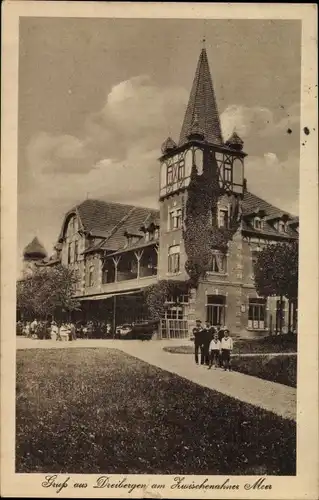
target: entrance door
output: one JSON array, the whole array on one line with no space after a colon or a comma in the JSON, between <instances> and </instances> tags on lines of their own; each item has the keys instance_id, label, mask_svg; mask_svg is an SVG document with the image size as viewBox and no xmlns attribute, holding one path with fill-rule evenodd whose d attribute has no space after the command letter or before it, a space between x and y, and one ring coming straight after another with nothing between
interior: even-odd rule
<instances>
[{"instance_id":1,"label":"entrance door","mask_svg":"<svg viewBox=\"0 0 319 500\"><path fill-rule=\"evenodd\" d=\"M206 320L214 326L221 325L225 324L225 315L226 297L222 295L207 295L206 310Z\"/></svg>"}]
</instances>

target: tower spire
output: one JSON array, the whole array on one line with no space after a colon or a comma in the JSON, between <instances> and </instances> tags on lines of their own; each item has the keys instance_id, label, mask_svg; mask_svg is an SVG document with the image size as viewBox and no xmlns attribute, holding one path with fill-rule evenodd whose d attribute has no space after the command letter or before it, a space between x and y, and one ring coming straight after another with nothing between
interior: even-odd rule
<instances>
[{"instance_id":1,"label":"tower spire","mask_svg":"<svg viewBox=\"0 0 319 500\"><path fill-rule=\"evenodd\" d=\"M205 140L216 145L222 145L223 141L218 110L210 71L208 61L205 45L205 36L202 41L202 47L187 107L180 135L179 145L186 143L196 116L200 127L204 134Z\"/></svg>"}]
</instances>

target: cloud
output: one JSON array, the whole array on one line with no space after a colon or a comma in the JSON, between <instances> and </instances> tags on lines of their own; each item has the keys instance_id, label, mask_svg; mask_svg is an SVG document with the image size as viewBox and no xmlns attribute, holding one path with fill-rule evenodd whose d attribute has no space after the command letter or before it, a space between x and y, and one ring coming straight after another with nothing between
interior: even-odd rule
<instances>
[{"instance_id":1,"label":"cloud","mask_svg":"<svg viewBox=\"0 0 319 500\"><path fill-rule=\"evenodd\" d=\"M235 129L244 141L245 145L244 148L248 155L257 156L272 151L282 160L286 158L289 151L299 149L300 113L300 108L299 104L294 104L287 109L283 108L278 111L276 115L270 110L264 107L249 107L236 104L232 104L225 109L221 115L221 124L224 138L227 139ZM289 128L293 133L287 132Z\"/></svg>"},{"instance_id":2,"label":"cloud","mask_svg":"<svg viewBox=\"0 0 319 500\"><path fill-rule=\"evenodd\" d=\"M258 156L254 157L247 157L245 164L245 175L248 181L248 190L265 199L274 205L293 214L299 214L299 154L293 152L288 155L287 160L280 161L277 156L272 153L267 153L262 157Z\"/></svg>"},{"instance_id":3,"label":"cloud","mask_svg":"<svg viewBox=\"0 0 319 500\"><path fill-rule=\"evenodd\" d=\"M19 228L20 250L37 233L49 251L55 241L65 212L88 197L155 207L158 199L159 164L157 160L161 144L168 135L177 139L188 98L188 92L180 87L160 87L147 75L139 75L114 86L106 96L99 110L86 116L79 136L67 135L52 135L42 131L31 139L26 152L28 175L19 200ZM228 137L235 127L245 142L245 150L248 154L245 173L249 189L288 211L297 212L299 156L299 134L286 134L288 126L294 131L299 127L299 108L295 106L283 111L279 117L266 108L257 106L251 108L234 104L227 107L221 116L221 120L224 137Z\"/></svg>"}]
</instances>

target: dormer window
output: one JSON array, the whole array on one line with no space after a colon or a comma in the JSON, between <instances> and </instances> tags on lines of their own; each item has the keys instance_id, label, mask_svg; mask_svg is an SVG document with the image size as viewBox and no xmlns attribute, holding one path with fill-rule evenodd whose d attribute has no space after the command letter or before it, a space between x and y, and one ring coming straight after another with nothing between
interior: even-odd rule
<instances>
[{"instance_id":1,"label":"dormer window","mask_svg":"<svg viewBox=\"0 0 319 500\"><path fill-rule=\"evenodd\" d=\"M157 227L154 232L154 238L156 241L159 237L159 230Z\"/></svg>"},{"instance_id":2,"label":"dormer window","mask_svg":"<svg viewBox=\"0 0 319 500\"><path fill-rule=\"evenodd\" d=\"M261 230L263 227L263 222L261 218L259 217L255 217L254 220L254 228L258 230Z\"/></svg>"},{"instance_id":3,"label":"dormer window","mask_svg":"<svg viewBox=\"0 0 319 500\"><path fill-rule=\"evenodd\" d=\"M286 222L285 222L281 220L278 223L278 230L280 233L287 232L287 226Z\"/></svg>"}]
</instances>

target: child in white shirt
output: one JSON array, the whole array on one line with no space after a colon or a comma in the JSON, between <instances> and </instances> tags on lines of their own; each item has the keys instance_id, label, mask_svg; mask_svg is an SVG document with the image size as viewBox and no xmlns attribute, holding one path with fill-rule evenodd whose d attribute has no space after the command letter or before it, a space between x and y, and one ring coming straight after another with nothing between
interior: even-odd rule
<instances>
[{"instance_id":1,"label":"child in white shirt","mask_svg":"<svg viewBox=\"0 0 319 500\"><path fill-rule=\"evenodd\" d=\"M209 346L209 365L208 369L212 369L211 368L213 364L215 369L218 366L219 362L219 357L221 346L221 344L218 337L218 333L216 332L215 331L213 338L210 343Z\"/></svg>"},{"instance_id":2,"label":"child in white shirt","mask_svg":"<svg viewBox=\"0 0 319 500\"><path fill-rule=\"evenodd\" d=\"M225 372L227 369L231 370L230 356L233 349L233 341L231 337L229 335L229 330L225 328L224 332L224 336L221 341L221 354L222 362Z\"/></svg>"}]
</instances>

